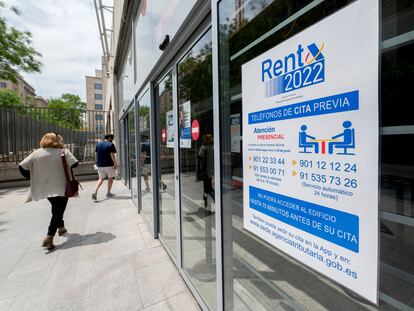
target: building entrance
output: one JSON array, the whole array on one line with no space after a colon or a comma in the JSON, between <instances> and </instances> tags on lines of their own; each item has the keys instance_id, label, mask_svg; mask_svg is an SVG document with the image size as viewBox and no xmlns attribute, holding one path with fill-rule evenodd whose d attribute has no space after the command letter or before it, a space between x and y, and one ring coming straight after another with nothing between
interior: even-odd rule
<instances>
[{"instance_id":1,"label":"building entrance","mask_svg":"<svg viewBox=\"0 0 414 311\"><path fill-rule=\"evenodd\" d=\"M209 30L200 37L162 79L154 87L154 98L156 110L157 154L156 162L158 199L159 237L191 283L211 310L216 308L215 210L214 171L212 78L211 41L211 31Z\"/></svg>"}]
</instances>

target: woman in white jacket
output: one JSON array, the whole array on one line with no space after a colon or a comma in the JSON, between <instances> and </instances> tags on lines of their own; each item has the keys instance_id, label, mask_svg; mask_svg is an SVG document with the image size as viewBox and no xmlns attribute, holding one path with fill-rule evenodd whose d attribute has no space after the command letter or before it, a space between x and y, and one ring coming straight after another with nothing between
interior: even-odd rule
<instances>
[{"instance_id":1,"label":"woman in white jacket","mask_svg":"<svg viewBox=\"0 0 414 311\"><path fill-rule=\"evenodd\" d=\"M63 140L62 136L56 133L47 133L40 141L40 148L32 153L20 163L19 168L22 175L30 180L30 190L27 202L32 200L36 201L47 198L50 202L52 207L52 215L47 234L43 241L42 246L50 250L54 248L53 239L57 231L60 236L68 232L64 225L63 216L69 197L65 197L66 179L60 153L64 152L69 173L71 167L77 167L78 161L69 150L63 149Z\"/></svg>"}]
</instances>

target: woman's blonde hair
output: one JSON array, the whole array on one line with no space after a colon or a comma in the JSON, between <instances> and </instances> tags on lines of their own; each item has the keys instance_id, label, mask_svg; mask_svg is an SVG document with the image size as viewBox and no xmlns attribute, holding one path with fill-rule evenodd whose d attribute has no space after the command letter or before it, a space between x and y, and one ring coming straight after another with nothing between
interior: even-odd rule
<instances>
[{"instance_id":1,"label":"woman's blonde hair","mask_svg":"<svg viewBox=\"0 0 414 311\"><path fill-rule=\"evenodd\" d=\"M63 148L63 137L60 135L56 133L46 133L42 138L40 142L40 147L43 148Z\"/></svg>"}]
</instances>

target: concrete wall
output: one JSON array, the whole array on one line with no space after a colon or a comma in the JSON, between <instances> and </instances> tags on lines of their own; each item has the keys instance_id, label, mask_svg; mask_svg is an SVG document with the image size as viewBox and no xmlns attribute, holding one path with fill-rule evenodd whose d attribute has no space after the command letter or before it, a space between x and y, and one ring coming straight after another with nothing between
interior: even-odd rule
<instances>
[{"instance_id":1,"label":"concrete wall","mask_svg":"<svg viewBox=\"0 0 414 311\"><path fill-rule=\"evenodd\" d=\"M21 175L17 165L10 167L0 167L0 189L15 187L25 186L29 186L30 182ZM77 179L81 181L82 180L97 180L98 176L97 171L95 171L93 167L94 163L90 162L91 163L80 163L78 167L74 169L74 173Z\"/></svg>"}]
</instances>

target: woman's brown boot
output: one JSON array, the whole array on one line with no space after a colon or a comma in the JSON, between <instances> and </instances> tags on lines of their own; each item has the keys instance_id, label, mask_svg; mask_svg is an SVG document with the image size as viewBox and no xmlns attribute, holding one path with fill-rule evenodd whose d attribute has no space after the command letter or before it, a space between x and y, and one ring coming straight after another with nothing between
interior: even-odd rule
<instances>
[{"instance_id":1,"label":"woman's brown boot","mask_svg":"<svg viewBox=\"0 0 414 311\"><path fill-rule=\"evenodd\" d=\"M51 250L55 248L55 245L53 243L53 236L49 236L49 235L45 237L42 243L42 247L44 247L48 250Z\"/></svg>"},{"instance_id":2,"label":"woman's brown boot","mask_svg":"<svg viewBox=\"0 0 414 311\"><path fill-rule=\"evenodd\" d=\"M58 229L58 235L61 236L65 234L66 232L67 234L67 229L65 227L61 227L59 228Z\"/></svg>"}]
</instances>

